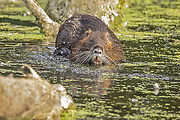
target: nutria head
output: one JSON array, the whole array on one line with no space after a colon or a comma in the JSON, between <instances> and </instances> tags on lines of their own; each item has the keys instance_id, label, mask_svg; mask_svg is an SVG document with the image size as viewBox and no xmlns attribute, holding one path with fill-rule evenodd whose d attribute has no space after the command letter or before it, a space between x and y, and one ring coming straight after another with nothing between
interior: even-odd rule
<instances>
[{"instance_id":1,"label":"nutria head","mask_svg":"<svg viewBox=\"0 0 180 120\"><path fill-rule=\"evenodd\" d=\"M110 58L116 53L114 52L119 52L111 49L112 45L110 44L112 44L107 37L108 33L106 33L99 31L93 32L95 31L88 30L90 31L86 31L87 35L84 39L77 42L72 46L71 45L71 50L73 51L70 56L71 60L76 63L85 64L106 64L115 63L114 58Z\"/></svg>"}]
</instances>

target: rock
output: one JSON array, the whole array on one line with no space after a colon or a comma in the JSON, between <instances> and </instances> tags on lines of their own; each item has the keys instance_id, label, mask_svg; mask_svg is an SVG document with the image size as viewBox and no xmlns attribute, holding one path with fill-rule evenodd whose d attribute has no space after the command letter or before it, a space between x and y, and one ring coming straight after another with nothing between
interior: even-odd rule
<instances>
[{"instance_id":1,"label":"rock","mask_svg":"<svg viewBox=\"0 0 180 120\"><path fill-rule=\"evenodd\" d=\"M38 74L29 66L27 65L26 64L24 68L25 72L25 76L28 78L14 78L12 74L8 76L0 76L0 107L1 105L0 112L0 119L17 119L21 118L42 119L58 119L62 110L67 109L71 106L73 106L73 102L72 98L68 95L65 89L62 85L58 84L51 84L47 81L46 80L42 80Z\"/></svg>"},{"instance_id":2,"label":"rock","mask_svg":"<svg viewBox=\"0 0 180 120\"><path fill-rule=\"evenodd\" d=\"M160 87L159 86L156 82L153 86L155 96L156 95L160 92L159 91Z\"/></svg>"}]
</instances>

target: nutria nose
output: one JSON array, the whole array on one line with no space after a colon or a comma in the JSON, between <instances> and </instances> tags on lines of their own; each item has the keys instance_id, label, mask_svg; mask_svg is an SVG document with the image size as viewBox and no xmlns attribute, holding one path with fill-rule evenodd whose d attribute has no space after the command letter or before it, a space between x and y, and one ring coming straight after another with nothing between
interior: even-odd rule
<instances>
[{"instance_id":1,"label":"nutria nose","mask_svg":"<svg viewBox=\"0 0 180 120\"><path fill-rule=\"evenodd\" d=\"M97 48L93 50L93 54L95 54L102 55L103 51L99 48Z\"/></svg>"}]
</instances>

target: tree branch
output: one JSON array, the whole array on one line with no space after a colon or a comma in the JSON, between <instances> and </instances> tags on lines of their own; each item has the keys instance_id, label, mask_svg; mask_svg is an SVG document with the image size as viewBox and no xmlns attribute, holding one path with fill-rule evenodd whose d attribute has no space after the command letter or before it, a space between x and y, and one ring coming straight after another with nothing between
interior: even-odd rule
<instances>
[{"instance_id":1,"label":"tree branch","mask_svg":"<svg viewBox=\"0 0 180 120\"><path fill-rule=\"evenodd\" d=\"M47 37L48 36L56 36L56 35L58 32L60 25L59 23L55 22L49 18L49 17L45 12L35 0L23 0L26 6L32 13L36 18L41 25L44 30L44 31Z\"/></svg>"}]
</instances>

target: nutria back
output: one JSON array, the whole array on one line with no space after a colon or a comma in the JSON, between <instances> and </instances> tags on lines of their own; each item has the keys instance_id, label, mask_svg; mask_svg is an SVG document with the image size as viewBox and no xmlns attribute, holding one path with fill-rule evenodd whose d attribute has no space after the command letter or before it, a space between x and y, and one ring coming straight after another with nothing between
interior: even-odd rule
<instances>
[{"instance_id":1,"label":"nutria back","mask_svg":"<svg viewBox=\"0 0 180 120\"><path fill-rule=\"evenodd\" d=\"M56 49L54 53L57 55L69 56L70 60L75 62L76 63L97 63L101 64L114 63L123 59L123 51L122 46L120 42L114 34L107 26L107 25L98 18L90 15L85 15L77 14L66 20L62 26L60 28L56 39L56 43L55 45Z\"/></svg>"}]
</instances>

